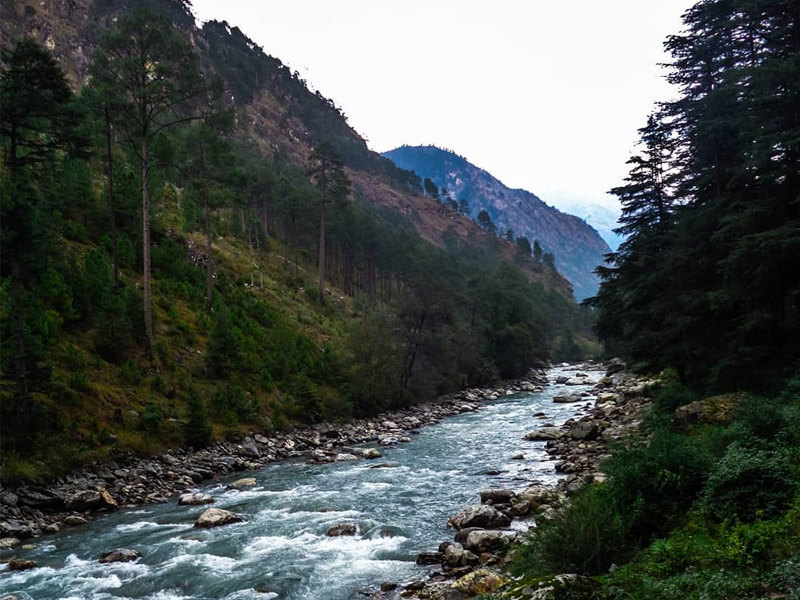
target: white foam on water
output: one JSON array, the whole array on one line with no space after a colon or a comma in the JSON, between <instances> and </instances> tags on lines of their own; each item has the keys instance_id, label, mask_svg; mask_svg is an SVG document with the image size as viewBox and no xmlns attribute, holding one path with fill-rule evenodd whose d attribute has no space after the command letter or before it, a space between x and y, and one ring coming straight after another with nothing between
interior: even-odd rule
<instances>
[{"instance_id":1,"label":"white foam on water","mask_svg":"<svg viewBox=\"0 0 800 600\"><path fill-rule=\"evenodd\" d=\"M124 533L133 532L150 529L167 528L177 527L177 525L172 523L164 524L148 521L137 521L139 522L116 525L115 530Z\"/></svg>"},{"instance_id":2,"label":"white foam on water","mask_svg":"<svg viewBox=\"0 0 800 600\"><path fill-rule=\"evenodd\" d=\"M240 590L225 596L223 600L271 600L279 597L278 593L271 592L259 592L253 589L246 590Z\"/></svg>"},{"instance_id":3,"label":"white foam on water","mask_svg":"<svg viewBox=\"0 0 800 600\"><path fill-rule=\"evenodd\" d=\"M382 482L364 482L358 487L361 489L367 491L372 491L383 490L388 489L392 487L392 483Z\"/></svg>"},{"instance_id":4,"label":"white foam on water","mask_svg":"<svg viewBox=\"0 0 800 600\"><path fill-rule=\"evenodd\" d=\"M189 565L195 567L199 567L208 571L219 573L229 573L233 572L241 561L238 559L210 554L203 553L199 554L184 554L171 558L163 564L166 570L182 565Z\"/></svg>"}]
</instances>

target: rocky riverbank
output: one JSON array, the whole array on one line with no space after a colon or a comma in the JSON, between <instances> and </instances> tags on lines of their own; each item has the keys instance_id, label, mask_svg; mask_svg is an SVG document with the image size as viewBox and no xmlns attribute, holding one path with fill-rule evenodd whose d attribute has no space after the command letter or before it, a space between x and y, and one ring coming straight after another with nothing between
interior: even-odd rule
<instances>
[{"instance_id":1,"label":"rocky riverbank","mask_svg":"<svg viewBox=\"0 0 800 600\"><path fill-rule=\"evenodd\" d=\"M603 367L584 365L575 368L574 376L561 378L554 382L571 386L585 386L588 380L586 371L605 368L605 376L589 390L554 397L554 402L573 402L582 404L579 417L566 421L560 428L548 423L528 433L524 439L546 442L546 452L557 460L556 471L567 475L554 487L532 485L519 492L507 489L492 489L479 491L480 503L465 508L450 518L449 523L456 531L453 541L443 541L435 551L420 553L417 563L430 569L417 580L400 585L385 581L378 590L363 590L374 600L395 600L401 598L417 598L429 600L463 600L498 589L511 580L504 569L513 559L513 551L508 551L526 526L535 527L536 520L550 516L566 498L586 483L603 481L605 477L601 470L601 464L609 455L609 445L638 432L640 416L651 400L644 395L650 381L626 372L620 362L613 362Z\"/></svg>"},{"instance_id":2,"label":"rocky riverbank","mask_svg":"<svg viewBox=\"0 0 800 600\"><path fill-rule=\"evenodd\" d=\"M222 442L198 451L178 449L148 459L123 454L112 462L97 465L71 474L47 486L29 486L12 489L0 489L0 550L14 547L44 534L59 532L60 528L84 525L93 518L120 508L160 502L175 501L178 496L185 497L187 502L197 497L195 486L234 473L261 468L276 461L301 460L317 463L381 458L380 447L411 441L409 436L420 428L437 423L446 417L477 410L481 404L515 393L541 391L548 382L542 373L531 372L527 378L492 387L470 389L441 397L436 402L341 425L322 424L283 434L255 432L236 442Z\"/></svg>"}]
</instances>

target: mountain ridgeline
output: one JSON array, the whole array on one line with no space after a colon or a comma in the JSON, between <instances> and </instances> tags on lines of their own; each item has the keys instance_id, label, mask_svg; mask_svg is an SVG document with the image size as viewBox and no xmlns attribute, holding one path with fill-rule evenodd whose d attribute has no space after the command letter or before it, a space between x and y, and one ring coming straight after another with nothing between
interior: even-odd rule
<instances>
[{"instance_id":1,"label":"mountain ridgeline","mask_svg":"<svg viewBox=\"0 0 800 600\"><path fill-rule=\"evenodd\" d=\"M211 22L197 28L187 1L66 0L50 3L3 2L0 132L2 136L0 286L0 429L3 480L30 480L60 473L71 466L124 451L146 453L181 444L198 447L225 436L371 414L427 400L468 385L519 376L542 361L575 359L598 350L590 334L591 314L575 304L569 283L551 266L488 233L469 218L424 194L421 177L370 150L332 101L310 91L300 77L227 23Z\"/></svg>"},{"instance_id":2,"label":"mountain ridgeline","mask_svg":"<svg viewBox=\"0 0 800 600\"><path fill-rule=\"evenodd\" d=\"M581 219L546 204L534 194L522 189L510 189L490 174L455 153L432 146L403 146L384 153L400 168L416 172L419 176L429 179L458 203L465 202L469 215L475 219L485 209L500 234L512 229L514 236L526 236L532 245L535 240L539 242L544 252L554 254L556 268L573 284L575 297L580 300L595 295L600 280L593 272L611 250L595 229Z\"/></svg>"}]
</instances>

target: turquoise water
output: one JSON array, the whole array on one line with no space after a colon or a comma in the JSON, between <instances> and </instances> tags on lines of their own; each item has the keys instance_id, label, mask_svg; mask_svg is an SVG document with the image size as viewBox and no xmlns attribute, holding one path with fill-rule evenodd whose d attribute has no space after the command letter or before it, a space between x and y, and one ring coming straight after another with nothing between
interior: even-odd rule
<instances>
[{"instance_id":1,"label":"turquoise water","mask_svg":"<svg viewBox=\"0 0 800 600\"><path fill-rule=\"evenodd\" d=\"M0 595L14 592L26 599L114 600L125 599L182 600L352 599L360 588L386 581L403 582L423 577L426 571L414 563L417 553L435 550L441 541L452 539L454 532L446 527L447 518L463 506L479 502L478 491L491 487L508 487L519 491L531 483L555 483L553 463L543 451L543 443L522 441L523 435L547 422L560 424L580 411L585 404L554 404L551 397L566 389L554 384L541 393L522 393L485 403L478 412L464 414L420 430L410 443L382 449L383 459L323 465L285 462L245 475L255 477L257 485L241 491L225 491L226 479L200 488L217 499L213 506L237 512L246 522L204 531L193 528L194 519L208 506L186 507L171 503L126 510L95 520L89 525L35 540L36 549L5 552L0 557L15 556L37 560L40 568L12 573L0 565ZM118 547L137 549L143 556L134 563L99 564L100 553ZM360 534L355 537L326 537L327 527L346 521L357 522ZM547 421L533 417L539 410L547 414ZM377 463L388 463L391 468L371 468ZM549 376L561 375L561 369L552 369ZM521 451L525 460L511 459Z\"/></svg>"}]
</instances>

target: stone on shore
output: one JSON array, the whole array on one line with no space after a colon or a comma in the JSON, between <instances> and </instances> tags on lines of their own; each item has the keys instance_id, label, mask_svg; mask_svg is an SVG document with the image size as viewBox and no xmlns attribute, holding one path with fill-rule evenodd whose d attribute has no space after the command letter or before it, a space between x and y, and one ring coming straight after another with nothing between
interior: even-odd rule
<instances>
[{"instance_id":1,"label":"stone on shore","mask_svg":"<svg viewBox=\"0 0 800 600\"><path fill-rule=\"evenodd\" d=\"M506 489L501 489L492 489L482 490L480 494L481 504L509 504L516 495L514 491Z\"/></svg>"},{"instance_id":2,"label":"stone on shore","mask_svg":"<svg viewBox=\"0 0 800 600\"><path fill-rule=\"evenodd\" d=\"M515 532L492 530L477 530L469 533L464 544L464 548L479 555L486 552L494 552L503 548L512 541L516 539L517 535Z\"/></svg>"},{"instance_id":3,"label":"stone on shore","mask_svg":"<svg viewBox=\"0 0 800 600\"><path fill-rule=\"evenodd\" d=\"M484 505L472 505L463 509L449 519L448 524L458 530L470 527L478 527L486 529L492 529L508 527L512 520L505 514L490 506Z\"/></svg>"},{"instance_id":4,"label":"stone on shore","mask_svg":"<svg viewBox=\"0 0 800 600\"><path fill-rule=\"evenodd\" d=\"M70 527L74 527L84 525L88 523L87 519L83 517L75 515L70 515L63 520L65 524Z\"/></svg>"},{"instance_id":5,"label":"stone on shore","mask_svg":"<svg viewBox=\"0 0 800 600\"><path fill-rule=\"evenodd\" d=\"M422 552L417 555L416 564L421 566L434 565L438 565L444 563L445 555L441 552Z\"/></svg>"},{"instance_id":6,"label":"stone on shore","mask_svg":"<svg viewBox=\"0 0 800 600\"><path fill-rule=\"evenodd\" d=\"M138 551L124 548L118 548L101 554L99 561L101 563L126 562L131 562L141 557L140 553Z\"/></svg>"},{"instance_id":7,"label":"stone on shore","mask_svg":"<svg viewBox=\"0 0 800 600\"><path fill-rule=\"evenodd\" d=\"M445 563L452 568L458 568L479 564L479 557L470 551L465 549L460 543L450 544L444 551Z\"/></svg>"},{"instance_id":8,"label":"stone on shore","mask_svg":"<svg viewBox=\"0 0 800 600\"><path fill-rule=\"evenodd\" d=\"M478 569L460 578L451 584L451 589L471 597L491 592L506 584L509 580L496 573L485 569Z\"/></svg>"},{"instance_id":9,"label":"stone on shore","mask_svg":"<svg viewBox=\"0 0 800 600\"><path fill-rule=\"evenodd\" d=\"M83 490L68 496L65 502L67 510L82 512L104 508L116 510L118 508L118 504L107 490L104 489L100 490Z\"/></svg>"},{"instance_id":10,"label":"stone on shore","mask_svg":"<svg viewBox=\"0 0 800 600\"><path fill-rule=\"evenodd\" d=\"M242 517L232 512L226 510L215 508L211 508L204 511L196 520L194 527L203 528L211 528L243 521Z\"/></svg>"},{"instance_id":11,"label":"stone on shore","mask_svg":"<svg viewBox=\"0 0 800 600\"><path fill-rule=\"evenodd\" d=\"M367 448L361 451L361 457L365 459L375 459L380 458L383 456L381 452L375 448Z\"/></svg>"},{"instance_id":12,"label":"stone on shore","mask_svg":"<svg viewBox=\"0 0 800 600\"><path fill-rule=\"evenodd\" d=\"M527 433L523 438L524 440L531 441L543 441L558 440L567 434L561 430L554 427L546 427Z\"/></svg>"}]
</instances>

